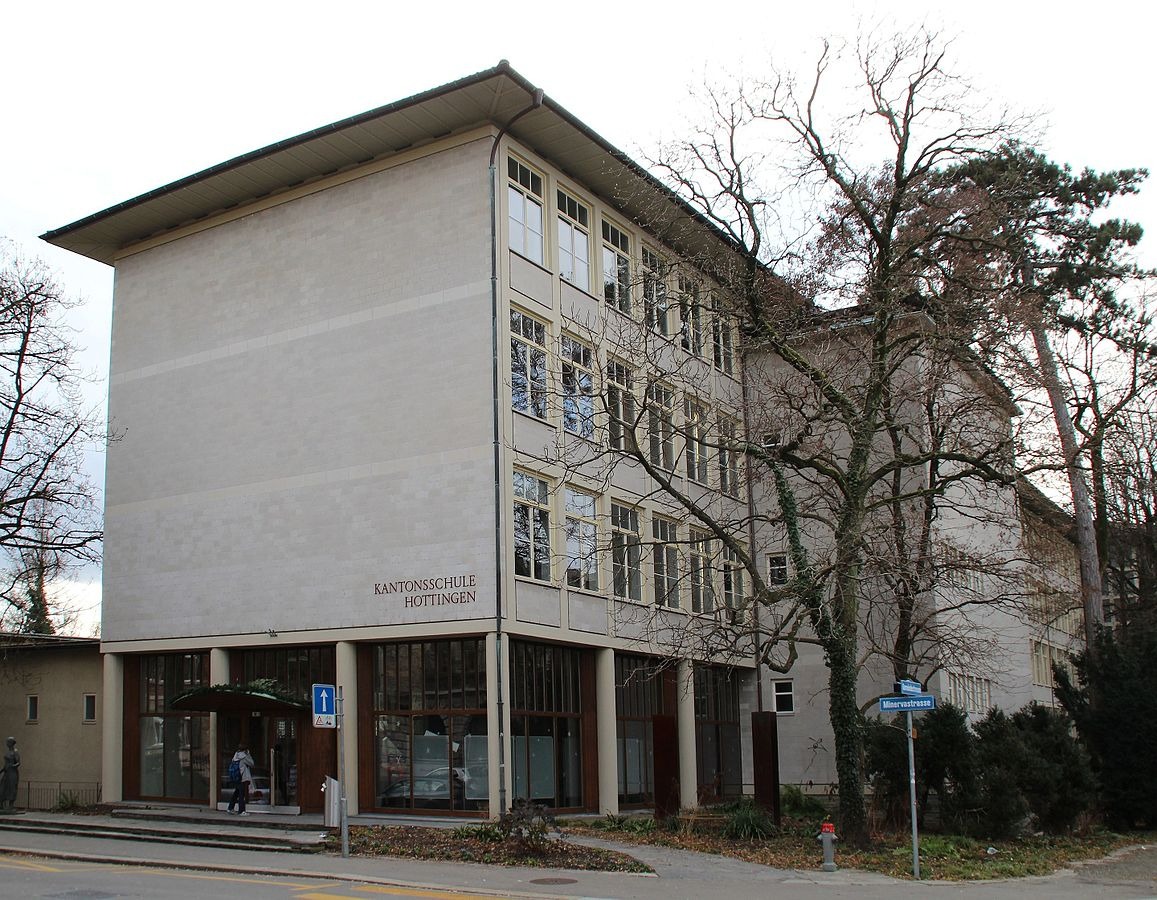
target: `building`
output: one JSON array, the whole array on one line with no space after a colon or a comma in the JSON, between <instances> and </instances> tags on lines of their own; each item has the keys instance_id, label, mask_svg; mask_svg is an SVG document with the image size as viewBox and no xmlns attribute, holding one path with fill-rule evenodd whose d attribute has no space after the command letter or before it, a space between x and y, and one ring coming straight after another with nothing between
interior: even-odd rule
<instances>
[{"instance_id":1,"label":"building","mask_svg":"<svg viewBox=\"0 0 1157 900\"><path fill-rule=\"evenodd\" d=\"M676 328L674 259L737 250L644 171L503 63L492 69L223 163L44 235L46 240L116 267L109 407L111 427L121 436L108 451L103 623L105 799L221 804L227 757L244 740L261 764L257 805L289 812L321 808L320 783L337 768L335 734L313 726L306 705L313 682L340 685L346 713L342 735L351 813L404 808L491 815L523 798L557 809L609 812L640 805L685 806L741 791L753 781L748 731L756 681L750 657L688 649L675 657L655 635L656 608L666 635L690 634L694 611L714 614L715 598L742 596L742 580L705 570L684 581L678 546L688 539L678 511L665 507L645 475L625 468L608 482L577 452L616 439L595 406L601 374L624 387L615 400L634 412L630 352L608 359L595 333L644 319L656 331ZM730 322L696 305L695 361L713 411L735 424L739 391ZM737 505L734 459L706 476L702 489L715 503ZM647 424L660 455L674 454L669 416ZM649 389L647 400L675 412L671 387Z\"/></svg>"},{"instance_id":2,"label":"building","mask_svg":"<svg viewBox=\"0 0 1157 900\"><path fill-rule=\"evenodd\" d=\"M99 800L101 772L100 737L103 713L101 698L102 670L98 639L46 635L0 634L0 677L6 689L0 697L1 739L15 737L22 757L17 807L44 809L63 803L93 803Z\"/></svg>"},{"instance_id":3,"label":"building","mask_svg":"<svg viewBox=\"0 0 1157 900\"><path fill-rule=\"evenodd\" d=\"M51 232L44 239L116 267L109 415L119 439L109 447L105 518L103 787L105 799L224 805L227 757L244 740L260 762L256 806L283 812L321 809L323 776L337 772L337 735L314 726L307 706L312 683L338 685L346 712L341 734L351 812L415 810L490 816L523 799L561 810L612 813L635 807L680 808L748 792L771 763L752 715L769 709L780 722L782 780L822 788L835 781L822 654L805 650L786 676L758 670L754 660L742 552L779 585L789 576L782 534L759 523L775 503L746 473L733 445L746 429L745 366L719 273L742 251L643 170L505 64L239 157ZM930 652L921 658L929 688L980 715L989 704L1017 707L1031 698L1029 624L995 606L969 620L993 650L983 671ZM989 530L967 517L938 523L941 618L955 616L953 595L1007 596L1009 591L966 560L1016 557L1022 542L1014 495L1006 489L985 499ZM751 523L742 545L725 546L662 489L664 478L724 520ZM890 691L893 672L873 664L860 682L863 702ZM1000 397L984 406L985 427L1007 432L1009 411ZM976 372L951 372L968 396L994 391ZM615 454L635 441L635 462Z\"/></svg>"}]
</instances>

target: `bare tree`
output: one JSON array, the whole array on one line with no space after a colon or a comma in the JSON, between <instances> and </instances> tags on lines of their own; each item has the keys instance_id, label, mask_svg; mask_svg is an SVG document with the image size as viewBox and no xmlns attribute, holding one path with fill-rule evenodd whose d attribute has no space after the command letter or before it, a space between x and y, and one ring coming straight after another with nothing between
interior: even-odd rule
<instances>
[{"instance_id":1,"label":"bare tree","mask_svg":"<svg viewBox=\"0 0 1157 900\"><path fill-rule=\"evenodd\" d=\"M8 558L11 577L3 599L24 607L42 579L46 583L71 561L83 562L98 559L101 533L93 486L83 470L84 452L104 439L100 422L82 407L82 377L75 364L73 345L63 317L72 304L42 261L22 259L8 243L0 243L0 549Z\"/></svg>"}]
</instances>

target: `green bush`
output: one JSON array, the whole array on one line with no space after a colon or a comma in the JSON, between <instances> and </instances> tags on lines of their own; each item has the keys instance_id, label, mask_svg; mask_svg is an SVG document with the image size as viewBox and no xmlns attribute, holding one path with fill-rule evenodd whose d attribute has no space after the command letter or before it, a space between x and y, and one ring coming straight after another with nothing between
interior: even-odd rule
<instances>
[{"instance_id":1,"label":"green bush","mask_svg":"<svg viewBox=\"0 0 1157 900\"><path fill-rule=\"evenodd\" d=\"M822 819L827 813L827 809L819 799L805 794L799 786L793 785L782 785L780 794L782 814L793 818L812 819Z\"/></svg>"},{"instance_id":2,"label":"green bush","mask_svg":"<svg viewBox=\"0 0 1157 900\"><path fill-rule=\"evenodd\" d=\"M548 845L554 821L541 804L519 803L505 813L493 824L504 842L513 845L518 852L530 855L542 855Z\"/></svg>"},{"instance_id":3,"label":"green bush","mask_svg":"<svg viewBox=\"0 0 1157 900\"><path fill-rule=\"evenodd\" d=\"M776 831L774 820L768 811L748 799L736 804L728 813L723 832L726 837L738 840L762 840L773 836Z\"/></svg>"},{"instance_id":4,"label":"green bush","mask_svg":"<svg viewBox=\"0 0 1157 900\"><path fill-rule=\"evenodd\" d=\"M1019 779L1021 774L1031 763L1026 754L1023 740L1011 718L995 708L976 726L979 785L979 810L974 829L981 834L993 837L1013 836L1021 832L1028 816L1029 807L1020 787Z\"/></svg>"},{"instance_id":5,"label":"green bush","mask_svg":"<svg viewBox=\"0 0 1157 900\"><path fill-rule=\"evenodd\" d=\"M1153 774L1153 757L1157 743L1157 632L1138 629L1119 638L1103 628L1097 636L1095 657L1083 652L1075 658L1076 684L1063 669L1056 669L1058 699L1072 718L1082 742L1090 756L1098 783L1100 804L1107 824L1115 830L1157 827L1157 778Z\"/></svg>"},{"instance_id":6,"label":"green bush","mask_svg":"<svg viewBox=\"0 0 1157 900\"><path fill-rule=\"evenodd\" d=\"M1072 723L1064 713L1033 704L1015 713L1012 718L1023 742L1028 763L1019 773L1018 784L1039 829L1052 835L1071 831L1080 816L1093 806L1094 798L1094 784L1089 757L1072 734Z\"/></svg>"}]
</instances>

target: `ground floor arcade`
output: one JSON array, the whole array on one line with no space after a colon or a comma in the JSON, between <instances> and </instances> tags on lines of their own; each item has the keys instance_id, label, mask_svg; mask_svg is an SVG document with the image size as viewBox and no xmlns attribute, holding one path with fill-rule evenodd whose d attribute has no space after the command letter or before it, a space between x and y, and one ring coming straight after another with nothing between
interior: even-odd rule
<instances>
[{"instance_id":1,"label":"ground floor arcade","mask_svg":"<svg viewBox=\"0 0 1157 900\"><path fill-rule=\"evenodd\" d=\"M251 804L268 812L320 811L325 777L337 775L338 739L343 745L350 812L407 812L486 816L524 800L556 810L613 813L634 807L684 808L743 793L745 726L755 679L751 669L666 660L608 648L551 643L487 634L416 640L104 653L104 690L110 706L103 733L104 799L221 805L228 801L227 763L238 743L246 742L257 763ZM314 727L308 704L313 683L336 684L342 689L345 713L341 732Z\"/></svg>"}]
</instances>

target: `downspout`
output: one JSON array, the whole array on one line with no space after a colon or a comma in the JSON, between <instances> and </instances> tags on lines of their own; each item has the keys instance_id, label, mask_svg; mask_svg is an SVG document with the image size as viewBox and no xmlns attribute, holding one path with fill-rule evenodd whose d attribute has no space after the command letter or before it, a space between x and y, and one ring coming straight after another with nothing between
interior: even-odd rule
<instances>
[{"instance_id":1,"label":"downspout","mask_svg":"<svg viewBox=\"0 0 1157 900\"><path fill-rule=\"evenodd\" d=\"M542 105L545 93L540 89L534 89L531 104L511 118L494 137L489 162L489 193L491 258L492 355L493 427L493 452L495 503L494 507L495 535L495 665L497 697L499 797L499 815L505 815L507 808L503 683L503 623L502 602L504 545L502 529L502 498L503 476L501 450L501 405L499 339L499 308L496 173L495 158L501 140L517 120Z\"/></svg>"}]
</instances>

